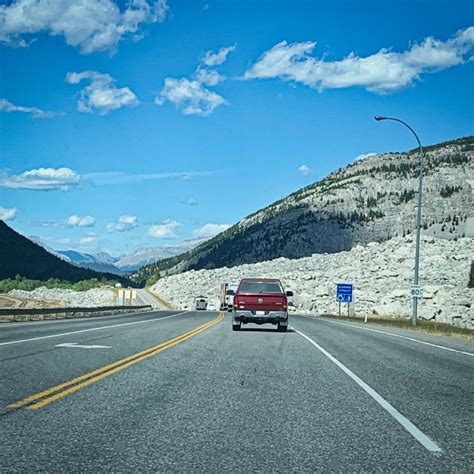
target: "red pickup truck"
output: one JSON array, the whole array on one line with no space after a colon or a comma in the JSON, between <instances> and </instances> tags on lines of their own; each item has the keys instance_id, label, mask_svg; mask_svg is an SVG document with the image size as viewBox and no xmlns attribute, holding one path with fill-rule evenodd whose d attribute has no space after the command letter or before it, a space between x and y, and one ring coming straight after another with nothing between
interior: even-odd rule
<instances>
[{"instance_id":1,"label":"red pickup truck","mask_svg":"<svg viewBox=\"0 0 474 474\"><path fill-rule=\"evenodd\" d=\"M287 297L294 296L291 291L285 292L280 281L276 279L248 278L243 278L240 283L235 293L233 305L232 326L233 331L240 330L242 324L250 323L263 324L268 323L277 325L278 331L287 331L288 325L288 302Z\"/></svg>"}]
</instances>

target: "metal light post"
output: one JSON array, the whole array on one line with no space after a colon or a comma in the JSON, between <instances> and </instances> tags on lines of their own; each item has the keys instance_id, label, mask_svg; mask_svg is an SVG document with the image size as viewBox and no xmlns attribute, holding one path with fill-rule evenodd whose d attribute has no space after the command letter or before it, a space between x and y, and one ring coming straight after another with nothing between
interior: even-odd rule
<instances>
[{"instance_id":1,"label":"metal light post","mask_svg":"<svg viewBox=\"0 0 474 474\"><path fill-rule=\"evenodd\" d=\"M375 121L390 120L401 123L411 131L416 138L419 148L419 161L420 159L419 178L418 205L416 224L416 240L415 263L415 268L413 286L419 286L419 268L420 246L420 234L421 220L422 198L423 176L423 167L424 151L418 136L411 126L405 122L397 118L380 116L375 116ZM418 295L414 295L413 298L412 321L412 326L416 326L417 320L417 315Z\"/></svg>"}]
</instances>

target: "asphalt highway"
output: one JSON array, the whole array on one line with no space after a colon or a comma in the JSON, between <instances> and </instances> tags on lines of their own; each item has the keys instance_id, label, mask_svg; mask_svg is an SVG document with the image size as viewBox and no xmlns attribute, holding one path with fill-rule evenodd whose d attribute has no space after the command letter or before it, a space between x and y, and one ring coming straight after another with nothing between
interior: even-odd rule
<instances>
[{"instance_id":1,"label":"asphalt highway","mask_svg":"<svg viewBox=\"0 0 474 474\"><path fill-rule=\"evenodd\" d=\"M241 332L232 332L230 316L207 312L182 312L178 310L76 320L5 324L0 327L0 472L337 472L473 472L473 431L474 349L470 343L454 339L317 317L291 316L289 332L280 334L273 326L245 326Z\"/></svg>"}]
</instances>

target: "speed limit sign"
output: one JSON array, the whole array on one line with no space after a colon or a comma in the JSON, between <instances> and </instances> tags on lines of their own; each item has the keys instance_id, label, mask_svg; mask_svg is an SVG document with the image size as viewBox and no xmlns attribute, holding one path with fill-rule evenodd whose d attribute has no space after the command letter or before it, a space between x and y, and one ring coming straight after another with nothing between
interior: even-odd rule
<instances>
[{"instance_id":1,"label":"speed limit sign","mask_svg":"<svg viewBox=\"0 0 474 474\"><path fill-rule=\"evenodd\" d=\"M421 289L419 285L412 285L410 291L411 296L414 298L421 298Z\"/></svg>"}]
</instances>

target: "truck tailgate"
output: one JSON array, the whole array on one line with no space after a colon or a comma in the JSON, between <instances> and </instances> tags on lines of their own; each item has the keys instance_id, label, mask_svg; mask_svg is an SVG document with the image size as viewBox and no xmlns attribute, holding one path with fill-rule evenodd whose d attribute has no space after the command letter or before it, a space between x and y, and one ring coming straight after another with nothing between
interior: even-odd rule
<instances>
[{"instance_id":1,"label":"truck tailgate","mask_svg":"<svg viewBox=\"0 0 474 474\"><path fill-rule=\"evenodd\" d=\"M253 311L282 311L287 309L287 300L285 295L279 294L268 294L250 295L240 294L236 296L236 303L238 303L237 309L243 309Z\"/></svg>"}]
</instances>

